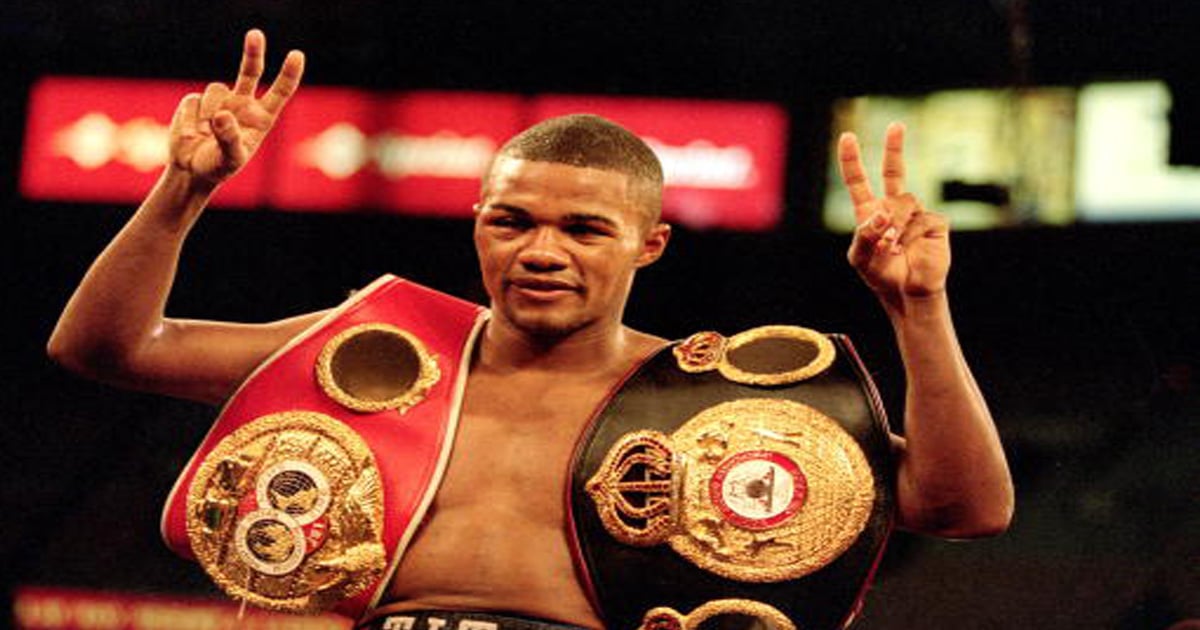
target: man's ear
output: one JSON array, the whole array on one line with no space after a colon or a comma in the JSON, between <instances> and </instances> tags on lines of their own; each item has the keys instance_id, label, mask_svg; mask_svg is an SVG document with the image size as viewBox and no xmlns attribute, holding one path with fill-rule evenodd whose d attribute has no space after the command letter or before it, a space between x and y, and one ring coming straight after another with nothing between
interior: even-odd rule
<instances>
[{"instance_id":1,"label":"man's ear","mask_svg":"<svg viewBox=\"0 0 1200 630\"><path fill-rule=\"evenodd\" d=\"M663 222L659 222L647 230L642 242L642 250L635 262L638 268L647 266L658 260L664 253L671 236L671 226Z\"/></svg>"}]
</instances>

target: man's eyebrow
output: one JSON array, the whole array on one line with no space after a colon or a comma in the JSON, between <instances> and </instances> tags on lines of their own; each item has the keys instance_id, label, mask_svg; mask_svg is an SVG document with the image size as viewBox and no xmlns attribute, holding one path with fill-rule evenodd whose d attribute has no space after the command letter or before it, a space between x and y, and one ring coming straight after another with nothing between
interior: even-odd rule
<instances>
[{"instance_id":1,"label":"man's eyebrow","mask_svg":"<svg viewBox=\"0 0 1200 630\"><path fill-rule=\"evenodd\" d=\"M618 228L619 224L610 217L598 214L582 212L577 212L564 215L561 220L564 223L580 224L583 223L599 223L614 228ZM519 217L530 217L529 211L521 207L502 203L492 203L487 205L488 208L506 212Z\"/></svg>"},{"instance_id":2,"label":"man's eyebrow","mask_svg":"<svg viewBox=\"0 0 1200 630\"><path fill-rule=\"evenodd\" d=\"M513 214L528 216L529 212L523 208L502 203L490 203L485 205L485 208L489 208L504 211Z\"/></svg>"},{"instance_id":3,"label":"man's eyebrow","mask_svg":"<svg viewBox=\"0 0 1200 630\"><path fill-rule=\"evenodd\" d=\"M616 221L606 216L588 213L571 213L563 216L563 221L569 223L601 223L614 228L619 227Z\"/></svg>"}]
</instances>

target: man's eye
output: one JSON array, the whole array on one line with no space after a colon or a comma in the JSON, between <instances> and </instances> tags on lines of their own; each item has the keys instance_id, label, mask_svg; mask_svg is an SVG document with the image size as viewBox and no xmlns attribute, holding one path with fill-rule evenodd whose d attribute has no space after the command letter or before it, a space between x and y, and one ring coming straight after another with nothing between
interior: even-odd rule
<instances>
[{"instance_id":1,"label":"man's eye","mask_svg":"<svg viewBox=\"0 0 1200 630\"><path fill-rule=\"evenodd\" d=\"M570 224L565 229L567 233L576 236L603 236L608 234L607 230L598 226L587 224Z\"/></svg>"},{"instance_id":2,"label":"man's eye","mask_svg":"<svg viewBox=\"0 0 1200 630\"><path fill-rule=\"evenodd\" d=\"M519 229L524 227L528 222L516 217L509 215L494 217L488 222L492 225L497 227Z\"/></svg>"}]
</instances>

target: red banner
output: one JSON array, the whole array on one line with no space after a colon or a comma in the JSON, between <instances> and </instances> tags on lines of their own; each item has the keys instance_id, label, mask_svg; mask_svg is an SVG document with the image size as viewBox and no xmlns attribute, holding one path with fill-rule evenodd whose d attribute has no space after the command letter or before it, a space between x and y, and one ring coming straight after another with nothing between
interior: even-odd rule
<instances>
[{"instance_id":1,"label":"red banner","mask_svg":"<svg viewBox=\"0 0 1200 630\"><path fill-rule=\"evenodd\" d=\"M618 121L646 139L663 161L667 182L664 198L664 217L692 228L767 229L778 223L782 208L787 122L781 107L762 103L547 96L530 99L515 95L447 92L373 93L354 89L305 86L294 98L254 160L219 192L214 205L308 211L376 211L468 218L479 191L479 179L497 149L528 122L563 113L589 111ZM152 185L166 159L169 118L181 97L202 87L179 82L46 77L32 90L20 189L27 198L74 201L137 203Z\"/></svg>"},{"instance_id":2,"label":"red banner","mask_svg":"<svg viewBox=\"0 0 1200 630\"><path fill-rule=\"evenodd\" d=\"M279 137L271 140L281 148L269 201L275 208L345 210L374 208L429 215L469 217L478 198L480 177L500 145L520 129L520 98L489 94L416 92L388 98L357 91L310 88L297 95L280 122Z\"/></svg>"},{"instance_id":3,"label":"red banner","mask_svg":"<svg viewBox=\"0 0 1200 630\"><path fill-rule=\"evenodd\" d=\"M140 201L156 180L167 157L168 126L177 104L188 92L202 90L203 86L183 82L55 77L44 79L35 84L31 92L20 184L22 194L29 198L74 201L128 203ZM259 204L259 191L265 178L265 160L254 160L218 193L213 205L249 207Z\"/></svg>"}]
</instances>

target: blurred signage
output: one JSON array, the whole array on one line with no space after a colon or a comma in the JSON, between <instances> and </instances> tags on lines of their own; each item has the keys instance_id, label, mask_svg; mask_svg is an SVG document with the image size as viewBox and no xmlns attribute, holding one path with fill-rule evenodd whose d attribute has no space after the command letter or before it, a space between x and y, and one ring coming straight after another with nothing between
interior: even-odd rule
<instances>
[{"instance_id":1,"label":"blurred signage","mask_svg":"<svg viewBox=\"0 0 1200 630\"><path fill-rule=\"evenodd\" d=\"M831 131L823 224L832 230L849 231L855 227L855 213L838 171L837 140L842 131L855 131L863 148L864 162L876 193L882 194L880 170L884 132L889 123L900 120L906 124L905 148L906 188L930 208L947 216L955 229L987 229L1025 225L1062 225L1073 220L1073 157L1071 149L1075 138L1075 92L1071 88L1043 87L1018 90L945 90L900 96L870 95L835 102Z\"/></svg>"},{"instance_id":2,"label":"blurred signage","mask_svg":"<svg viewBox=\"0 0 1200 630\"><path fill-rule=\"evenodd\" d=\"M375 208L404 213L460 217L470 217L479 192L479 179L499 146L521 128L521 100L517 97L487 94L414 92L388 98L348 89L310 88L298 93L279 122L278 137L271 138L273 185L264 191L267 205L281 209L350 210Z\"/></svg>"},{"instance_id":3,"label":"blurred signage","mask_svg":"<svg viewBox=\"0 0 1200 630\"><path fill-rule=\"evenodd\" d=\"M141 200L154 182L167 157L168 122L180 98L189 91L201 90L204 86L172 81L144 81L80 78L52 78L39 81L31 91L20 183L22 194L27 198L93 202L136 202ZM213 205L234 206L254 206L264 181L264 164L251 162L239 176L220 191Z\"/></svg>"},{"instance_id":4,"label":"blurred signage","mask_svg":"<svg viewBox=\"0 0 1200 630\"><path fill-rule=\"evenodd\" d=\"M239 628L245 630L347 630L353 625L350 619L330 614L311 616L288 615L249 608L245 609L230 603L201 599L44 587L23 587L16 590L13 599L13 626L19 630L162 630Z\"/></svg>"},{"instance_id":5,"label":"blurred signage","mask_svg":"<svg viewBox=\"0 0 1200 630\"><path fill-rule=\"evenodd\" d=\"M1200 167L1170 164L1172 94L1167 85L1158 81L1117 82L1086 85L1079 92L1078 133L1076 148L1076 203L1081 220L1097 222L1118 221L1193 220L1200 216ZM1184 139L1187 130L1181 130L1176 135ZM1198 142L1194 136L1184 141Z\"/></svg>"},{"instance_id":6,"label":"blurred signage","mask_svg":"<svg viewBox=\"0 0 1200 630\"><path fill-rule=\"evenodd\" d=\"M329 212L378 211L430 216L469 217L479 191L479 178L502 143L531 122L559 114L586 111L614 119L645 138L662 159L667 180L663 212L668 219L694 228L767 229L777 224L783 207L782 174L785 163L787 120L781 107L760 103L548 96L529 98L509 94L442 92L375 93L352 89L306 86L296 95L252 163L218 193L214 206ZM51 77L40 80L31 92L20 191L30 199L136 203L143 198L166 160L169 118L181 96L203 87L179 82Z\"/></svg>"},{"instance_id":7,"label":"blurred signage","mask_svg":"<svg viewBox=\"0 0 1200 630\"><path fill-rule=\"evenodd\" d=\"M1200 216L1200 167L1171 163L1171 136L1190 143L1186 129L1172 129L1173 93L1162 80L1088 83L1077 87L1044 86L1024 89L946 90L903 96L871 95L841 100L834 106L824 222L831 230L853 230L854 213L837 171L836 144L840 131L855 131L862 143L868 168L876 182L884 128L892 121L904 121L908 128L905 151L908 189L933 208L947 215L956 229L982 229L1030 225L1062 225L1082 221L1091 222L1193 220Z\"/></svg>"}]
</instances>

